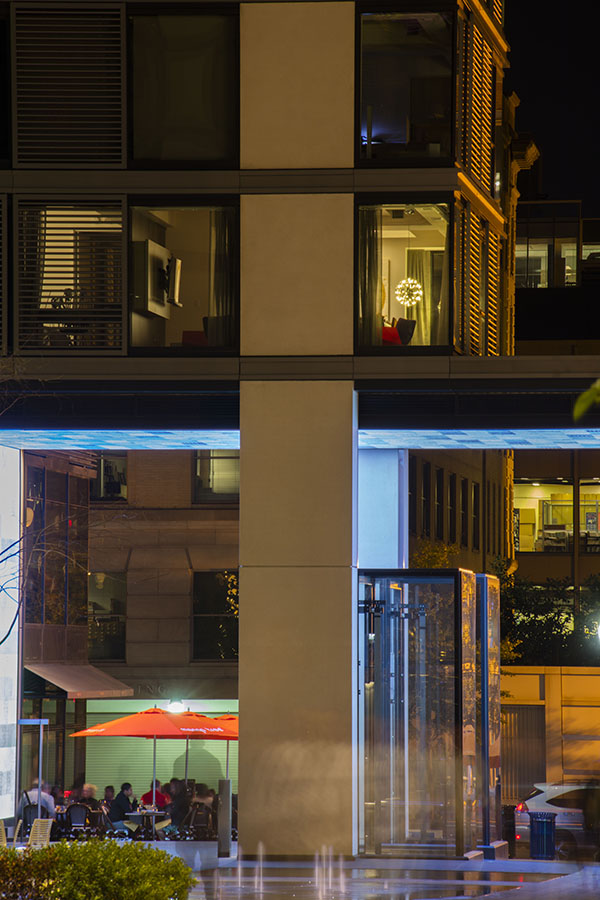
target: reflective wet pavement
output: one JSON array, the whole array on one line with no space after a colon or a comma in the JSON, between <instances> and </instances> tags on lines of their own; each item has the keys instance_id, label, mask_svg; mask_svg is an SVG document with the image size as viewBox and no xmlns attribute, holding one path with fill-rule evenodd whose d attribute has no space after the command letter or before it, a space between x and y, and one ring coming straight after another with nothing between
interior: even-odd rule
<instances>
[{"instance_id":1,"label":"reflective wet pavement","mask_svg":"<svg viewBox=\"0 0 600 900\"><path fill-rule=\"evenodd\" d=\"M582 875L577 866L561 863L536 863L519 860L488 862L478 860L467 864L461 861L422 860L411 862L406 860L346 861L327 859L318 863L259 863L247 861L240 865L222 862L220 868L203 870L198 876L199 881L189 900L452 900L458 898L481 897L503 892L502 900L529 900L529 888L533 889L532 898L560 897L587 900L578 890L572 892L570 883L574 877ZM548 893L562 884L567 893ZM600 879L594 891L594 900L600 898Z\"/></svg>"}]
</instances>

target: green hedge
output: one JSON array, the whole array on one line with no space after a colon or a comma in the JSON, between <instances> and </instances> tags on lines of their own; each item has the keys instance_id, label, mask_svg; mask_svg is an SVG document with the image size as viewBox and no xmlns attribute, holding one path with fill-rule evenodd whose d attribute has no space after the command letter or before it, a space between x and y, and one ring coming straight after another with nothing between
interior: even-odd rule
<instances>
[{"instance_id":1,"label":"green hedge","mask_svg":"<svg viewBox=\"0 0 600 900\"><path fill-rule=\"evenodd\" d=\"M11 849L0 849L0 900L186 900L195 881L190 870L181 859L139 843L120 844L112 840L93 840L86 843L69 844L65 841L39 850L16 851Z\"/></svg>"}]
</instances>

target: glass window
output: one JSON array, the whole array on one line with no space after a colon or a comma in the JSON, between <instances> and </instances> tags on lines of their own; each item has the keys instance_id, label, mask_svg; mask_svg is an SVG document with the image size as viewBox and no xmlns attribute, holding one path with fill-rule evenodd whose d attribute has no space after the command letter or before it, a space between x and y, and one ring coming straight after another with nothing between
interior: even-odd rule
<instances>
[{"instance_id":1,"label":"glass window","mask_svg":"<svg viewBox=\"0 0 600 900\"><path fill-rule=\"evenodd\" d=\"M28 465L26 472L26 497L23 576L25 599L25 622L41 624L43 620L43 602L45 517L45 484L44 469Z\"/></svg>"},{"instance_id":2,"label":"glass window","mask_svg":"<svg viewBox=\"0 0 600 900\"><path fill-rule=\"evenodd\" d=\"M480 546L480 533L481 529L480 514L480 484L473 482L472 485L472 546L474 550L479 550Z\"/></svg>"},{"instance_id":3,"label":"glass window","mask_svg":"<svg viewBox=\"0 0 600 900\"><path fill-rule=\"evenodd\" d=\"M88 655L90 660L125 660L126 638L126 603L127 589L126 572L111 573L93 572L88 575L88 601L87 605L88 625Z\"/></svg>"},{"instance_id":4,"label":"glass window","mask_svg":"<svg viewBox=\"0 0 600 900\"><path fill-rule=\"evenodd\" d=\"M444 540L444 470L440 468L436 468L435 493L435 534L437 540Z\"/></svg>"},{"instance_id":5,"label":"glass window","mask_svg":"<svg viewBox=\"0 0 600 900\"><path fill-rule=\"evenodd\" d=\"M234 15L132 15L132 51L131 94L133 114L132 131L132 155L134 160L151 164L174 161L208 165L212 163L235 164L238 154L239 102L239 75L237 41L237 19Z\"/></svg>"},{"instance_id":6,"label":"glass window","mask_svg":"<svg viewBox=\"0 0 600 900\"><path fill-rule=\"evenodd\" d=\"M193 503L222 503L239 504L239 450L208 450L196 452L194 473L193 498Z\"/></svg>"},{"instance_id":7,"label":"glass window","mask_svg":"<svg viewBox=\"0 0 600 900\"><path fill-rule=\"evenodd\" d=\"M421 530L424 537L429 537L431 533L431 464L428 462L423 462L422 467L422 477L421 484L422 488L421 495Z\"/></svg>"},{"instance_id":8,"label":"glass window","mask_svg":"<svg viewBox=\"0 0 600 900\"><path fill-rule=\"evenodd\" d=\"M460 512L461 526L460 530L461 534L461 544L464 548L468 546L468 504L469 500L468 483L468 479L461 479L461 508Z\"/></svg>"},{"instance_id":9,"label":"glass window","mask_svg":"<svg viewBox=\"0 0 600 900\"><path fill-rule=\"evenodd\" d=\"M238 268L237 210L232 207L184 207L133 207L131 211L131 258L132 270L130 303L131 319L130 343L132 348L159 350L189 355L209 352L213 349L237 350L238 344Z\"/></svg>"},{"instance_id":10,"label":"glass window","mask_svg":"<svg viewBox=\"0 0 600 900\"><path fill-rule=\"evenodd\" d=\"M238 658L238 621L239 611L238 578L237 570L195 572L193 584L193 658L197 660L231 660Z\"/></svg>"},{"instance_id":11,"label":"glass window","mask_svg":"<svg viewBox=\"0 0 600 900\"><path fill-rule=\"evenodd\" d=\"M580 511L579 515L580 523L580 548L583 553L600 553L600 477L591 480L580 482Z\"/></svg>"},{"instance_id":12,"label":"glass window","mask_svg":"<svg viewBox=\"0 0 600 900\"><path fill-rule=\"evenodd\" d=\"M98 457L96 478L91 482L90 491L90 500L95 501L127 501L127 456L126 452L113 451L109 453L99 452Z\"/></svg>"},{"instance_id":13,"label":"glass window","mask_svg":"<svg viewBox=\"0 0 600 900\"><path fill-rule=\"evenodd\" d=\"M417 533L417 461L415 456L409 453L409 531L412 535Z\"/></svg>"},{"instance_id":14,"label":"glass window","mask_svg":"<svg viewBox=\"0 0 600 900\"><path fill-rule=\"evenodd\" d=\"M546 240L528 240L519 239L516 244L515 262L516 270L516 288L547 288L549 284L549 261L551 246Z\"/></svg>"},{"instance_id":15,"label":"glass window","mask_svg":"<svg viewBox=\"0 0 600 900\"><path fill-rule=\"evenodd\" d=\"M447 158L451 155L452 125L452 76L453 32L452 15L445 13L368 13L361 16L360 123L360 159L397 165L398 161Z\"/></svg>"},{"instance_id":16,"label":"glass window","mask_svg":"<svg viewBox=\"0 0 600 900\"><path fill-rule=\"evenodd\" d=\"M453 473L449 475L448 482L448 539L450 543L456 543L456 526L457 504L457 476Z\"/></svg>"},{"instance_id":17,"label":"glass window","mask_svg":"<svg viewBox=\"0 0 600 900\"><path fill-rule=\"evenodd\" d=\"M359 257L358 340L360 348L386 348L394 352L401 352L403 347L435 346L448 345L448 329L450 296L449 279L449 208L447 204L423 203L368 206L359 206Z\"/></svg>"},{"instance_id":18,"label":"glass window","mask_svg":"<svg viewBox=\"0 0 600 900\"><path fill-rule=\"evenodd\" d=\"M514 482L514 529L515 549L522 552L571 552L573 533L573 489L566 479L542 482L527 479Z\"/></svg>"}]
</instances>

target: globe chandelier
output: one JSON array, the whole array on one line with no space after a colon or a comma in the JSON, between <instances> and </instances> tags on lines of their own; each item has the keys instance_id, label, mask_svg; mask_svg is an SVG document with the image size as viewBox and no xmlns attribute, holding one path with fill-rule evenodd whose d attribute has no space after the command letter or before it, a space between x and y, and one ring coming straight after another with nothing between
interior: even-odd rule
<instances>
[{"instance_id":1,"label":"globe chandelier","mask_svg":"<svg viewBox=\"0 0 600 900\"><path fill-rule=\"evenodd\" d=\"M398 302L407 307L412 307L423 300L423 289L420 283L415 279L409 277L402 280L396 285L395 292L395 297Z\"/></svg>"}]
</instances>

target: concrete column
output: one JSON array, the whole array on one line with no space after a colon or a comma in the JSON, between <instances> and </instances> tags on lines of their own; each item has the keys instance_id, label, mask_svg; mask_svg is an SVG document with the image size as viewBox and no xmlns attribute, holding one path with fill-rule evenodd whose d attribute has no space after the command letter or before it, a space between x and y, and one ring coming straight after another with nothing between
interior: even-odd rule
<instances>
[{"instance_id":1,"label":"concrete column","mask_svg":"<svg viewBox=\"0 0 600 900\"><path fill-rule=\"evenodd\" d=\"M335 854L354 852L354 753L356 543L355 539L356 481L356 406L351 382L246 382L241 385L240 582L240 703L239 834L244 853L253 854L262 840L267 855L312 855L324 845L332 846Z\"/></svg>"},{"instance_id":2,"label":"concrete column","mask_svg":"<svg viewBox=\"0 0 600 900\"><path fill-rule=\"evenodd\" d=\"M360 449L358 456L358 563L361 568L404 568L408 566L408 450Z\"/></svg>"}]
</instances>

